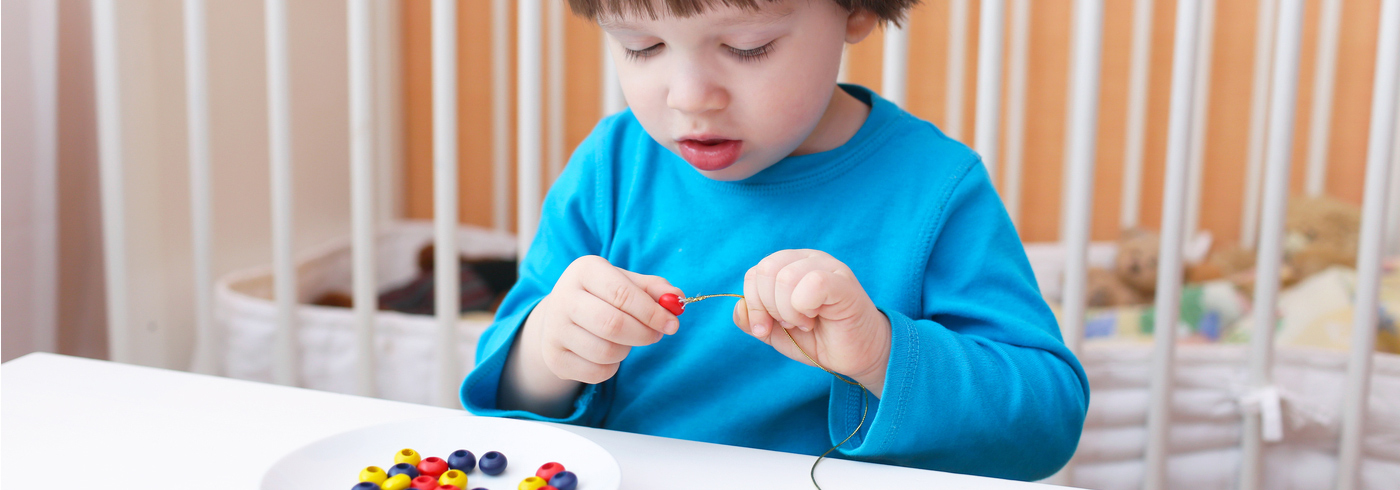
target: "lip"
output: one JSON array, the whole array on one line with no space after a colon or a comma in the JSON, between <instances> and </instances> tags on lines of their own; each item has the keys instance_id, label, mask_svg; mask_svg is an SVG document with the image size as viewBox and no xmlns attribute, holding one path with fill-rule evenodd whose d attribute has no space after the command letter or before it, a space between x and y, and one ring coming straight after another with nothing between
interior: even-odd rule
<instances>
[{"instance_id":1,"label":"lip","mask_svg":"<svg viewBox=\"0 0 1400 490\"><path fill-rule=\"evenodd\" d=\"M710 135L697 135L684 137L677 140L680 156L695 168L704 171L718 171L733 165L738 159L741 154L742 146L742 140L736 140Z\"/></svg>"}]
</instances>

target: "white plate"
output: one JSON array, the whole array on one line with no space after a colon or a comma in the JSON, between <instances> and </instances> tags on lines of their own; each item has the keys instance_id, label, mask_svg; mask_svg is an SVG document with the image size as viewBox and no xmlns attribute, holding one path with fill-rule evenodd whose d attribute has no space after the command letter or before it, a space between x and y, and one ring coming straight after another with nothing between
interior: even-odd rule
<instances>
[{"instance_id":1,"label":"white plate","mask_svg":"<svg viewBox=\"0 0 1400 490\"><path fill-rule=\"evenodd\" d=\"M377 466L386 470L393 465L393 455L402 448L412 448L425 458L434 456L445 459L452 452L459 449L469 450L478 458L490 451L498 451L507 457L507 470L496 476L488 476L478 469L468 474L468 489L515 490L523 479L533 475L540 466L548 462L557 462L578 476L578 490L617 490L620 486L620 469L615 459L603 448L577 434L539 423L510 419L462 415L419 419L362 428L327 437L289 453L272 466L262 478L262 490L348 489L358 482L359 471L369 466Z\"/></svg>"}]
</instances>

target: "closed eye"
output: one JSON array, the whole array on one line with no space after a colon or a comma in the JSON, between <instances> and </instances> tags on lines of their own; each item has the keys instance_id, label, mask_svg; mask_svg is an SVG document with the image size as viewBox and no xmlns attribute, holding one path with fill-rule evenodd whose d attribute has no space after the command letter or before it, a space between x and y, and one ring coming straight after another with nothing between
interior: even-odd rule
<instances>
[{"instance_id":1,"label":"closed eye","mask_svg":"<svg viewBox=\"0 0 1400 490\"><path fill-rule=\"evenodd\" d=\"M664 45L664 43L657 43L657 44L638 50L624 48L625 54L628 60L636 61L645 59L655 55Z\"/></svg>"},{"instance_id":2,"label":"closed eye","mask_svg":"<svg viewBox=\"0 0 1400 490\"><path fill-rule=\"evenodd\" d=\"M740 49L729 46L729 51L744 61L759 61L768 55L771 51L775 41L774 41L758 47L750 49Z\"/></svg>"}]
</instances>

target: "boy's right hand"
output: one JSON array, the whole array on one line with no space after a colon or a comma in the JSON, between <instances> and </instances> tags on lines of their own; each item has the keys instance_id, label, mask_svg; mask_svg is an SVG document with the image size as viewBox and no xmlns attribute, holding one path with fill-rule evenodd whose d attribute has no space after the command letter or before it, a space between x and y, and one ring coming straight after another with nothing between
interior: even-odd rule
<instances>
[{"instance_id":1,"label":"boy's right hand","mask_svg":"<svg viewBox=\"0 0 1400 490\"><path fill-rule=\"evenodd\" d=\"M661 277L638 274L618 268L600 256L585 256L577 259L563 272L552 291L538 304L527 320L522 335L533 336L545 366L558 378L592 384L603 382L615 375L621 362L634 346L650 345L660 340L664 334L674 334L678 329L678 318L656 302L662 294L671 293L683 297L680 290Z\"/></svg>"}]
</instances>

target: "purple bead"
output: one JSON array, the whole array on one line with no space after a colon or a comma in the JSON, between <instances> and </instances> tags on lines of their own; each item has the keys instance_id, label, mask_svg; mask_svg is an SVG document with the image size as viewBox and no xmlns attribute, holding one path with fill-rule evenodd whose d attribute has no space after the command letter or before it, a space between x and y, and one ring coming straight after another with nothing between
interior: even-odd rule
<instances>
[{"instance_id":1,"label":"purple bead","mask_svg":"<svg viewBox=\"0 0 1400 490\"><path fill-rule=\"evenodd\" d=\"M411 479L416 478L421 475L417 468L413 465L406 463L399 463L390 468L387 473L390 478L399 474L406 474Z\"/></svg>"},{"instance_id":2,"label":"purple bead","mask_svg":"<svg viewBox=\"0 0 1400 490\"><path fill-rule=\"evenodd\" d=\"M507 458L501 453L494 450L483 455L478 462L478 465L483 472L493 476L498 475L506 469L507 463Z\"/></svg>"},{"instance_id":3,"label":"purple bead","mask_svg":"<svg viewBox=\"0 0 1400 490\"><path fill-rule=\"evenodd\" d=\"M575 473L568 471L563 471L554 475L549 481L549 485L558 490L575 490L578 482Z\"/></svg>"},{"instance_id":4,"label":"purple bead","mask_svg":"<svg viewBox=\"0 0 1400 490\"><path fill-rule=\"evenodd\" d=\"M378 490L382 487L372 482L360 482L355 485L351 490Z\"/></svg>"},{"instance_id":5,"label":"purple bead","mask_svg":"<svg viewBox=\"0 0 1400 490\"><path fill-rule=\"evenodd\" d=\"M475 455L471 452L463 449L455 451L448 456L447 463L449 468L458 470L466 473L470 473L475 469L477 462Z\"/></svg>"}]
</instances>

